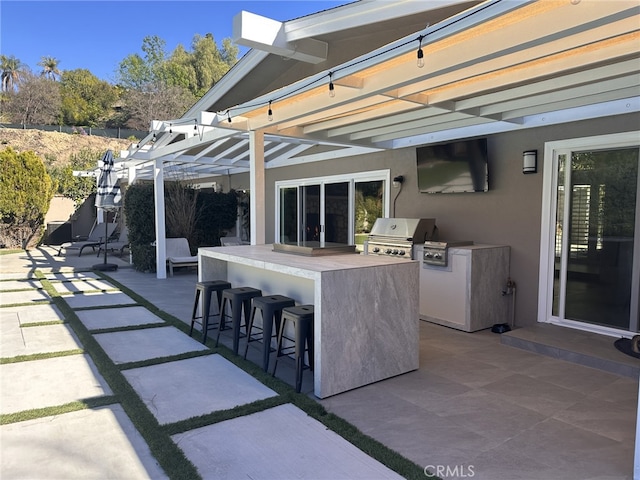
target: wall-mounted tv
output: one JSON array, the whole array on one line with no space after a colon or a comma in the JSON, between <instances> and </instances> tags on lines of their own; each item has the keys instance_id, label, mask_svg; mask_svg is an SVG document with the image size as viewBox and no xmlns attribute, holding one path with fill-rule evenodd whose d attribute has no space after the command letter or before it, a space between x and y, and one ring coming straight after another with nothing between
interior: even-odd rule
<instances>
[{"instance_id":1,"label":"wall-mounted tv","mask_svg":"<svg viewBox=\"0 0 640 480\"><path fill-rule=\"evenodd\" d=\"M423 193L448 193L471 192L488 192L488 169L487 138L481 138L417 147L417 177L419 191Z\"/></svg>"}]
</instances>

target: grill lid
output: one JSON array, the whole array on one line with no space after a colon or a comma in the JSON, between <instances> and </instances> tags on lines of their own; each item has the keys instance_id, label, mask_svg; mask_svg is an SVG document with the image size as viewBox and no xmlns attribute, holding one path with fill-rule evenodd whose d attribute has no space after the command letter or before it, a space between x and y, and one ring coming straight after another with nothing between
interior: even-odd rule
<instances>
[{"instance_id":1,"label":"grill lid","mask_svg":"<svg viewBox=\"0 0 640 480\"><path fill-rule=\"evenodd\" d=\"M435 219L421 219L399 218L378 218L375 223L370 233L370 237L384 237L419 243L432 239L436 236L437 230L435 223Z\"/></svg>"}]
</instances>

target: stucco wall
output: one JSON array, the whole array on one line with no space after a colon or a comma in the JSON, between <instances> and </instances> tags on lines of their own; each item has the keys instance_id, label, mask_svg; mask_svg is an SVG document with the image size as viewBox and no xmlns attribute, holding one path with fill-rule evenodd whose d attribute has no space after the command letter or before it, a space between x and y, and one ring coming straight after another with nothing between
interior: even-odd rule
<instances>
[{"instance_id":1,"label":"stucco wall","mask_svg":"<svg viewBox=\"0 0 640 480\"><path fill-rule=\"evenodd\" d=\"M640 124L640 114L630 114L607 119L584 121L488 136L490 192L484 193L448 194L420 194L417 185L415 148L412 148L267 170L266 179L266 243L274 241L275 212L274 205L276 181L374 170L391 169L391 176L404 175L405 182L396 202L395 217L420 218L436 218L441 240L471 240L477 243L502 244L511 246L511 275L517 286L516 311L516 324L521 325L536 323L537 314L538 280L542 192L544 161L544 143L550 141L600 135L635 130ZM522 174L522 151L538 149L538 174ZM249 174L231 176L230 188L249 189ZM396 192L393 188L391 201Z\"/></svg>"}]
</instances>

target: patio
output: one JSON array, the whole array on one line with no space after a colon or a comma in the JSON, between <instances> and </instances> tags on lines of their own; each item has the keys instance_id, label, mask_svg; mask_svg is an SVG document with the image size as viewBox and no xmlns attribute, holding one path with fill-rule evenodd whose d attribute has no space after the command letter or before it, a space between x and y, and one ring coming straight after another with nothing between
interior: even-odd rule
<instances>
[{"instance_id":1,"label":"patio","mask_svg":"<svg viewBox=\"0 0 640 480\"><path fill-rule=\"evenodd\" d=\"M500 335L485 331L469 334L427 323L420 322L420 368L416 371L319 401L328 411L341 417L362 431L420 466L428 467L444 478L517 479L557 478L562 479L628 479L633 477L638 379L593 367L611 364L612 359L623 365L623 373L639 366L637 360L616 351L610 338L611 349L600 355L601 362L591 360L592 368L564 360L558 352L569 352L563 357L573 360L584 358L584 351L601 352L600 337L582 336L580 355L570 355L577 350L574 331L558 328L552 337L555 343L543 353L555 354L556 358L506 345ZM152 274L144 274L127 267L125 262L112 257L122 267L107 275L161 310L187 323L190 317L196 273L191 269L177 271L174 277L159 280ZM68 265L77 269L91 267L94 257L54 257L51 249L42 248L17 262L26 271L51 267L57 269ZM545 340L538 334L535 347L526 336L520 335L519 346L544 351L539 345ZM313 389L307 374L303 391L309 393ZM7 257L0 257L3 272L7 272Z\"/></svg>"}]
</instances>

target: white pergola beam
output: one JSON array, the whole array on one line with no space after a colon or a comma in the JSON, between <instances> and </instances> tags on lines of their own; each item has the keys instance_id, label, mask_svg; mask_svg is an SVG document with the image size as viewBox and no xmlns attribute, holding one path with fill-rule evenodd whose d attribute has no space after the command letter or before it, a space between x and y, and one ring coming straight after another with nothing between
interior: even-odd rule
<instances>
[{"instance_id":1,"label":"white pergola beam","mask_svg":"<svg viewBox=\"0 0 640 480\"><path fill-rule=\"evenodd\" d=\"M292 42L288 40L283 23L275 20L245 11L242 11L233 18L233 41L237 44L274 54L314 64L319 63L326 60L328 51L328 43L309 38L301 38Z\"/></svg>"}]
</instances>

